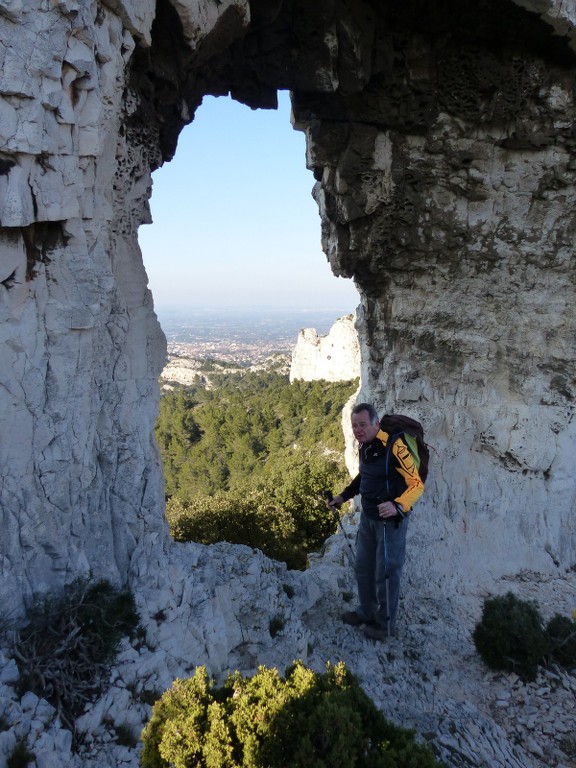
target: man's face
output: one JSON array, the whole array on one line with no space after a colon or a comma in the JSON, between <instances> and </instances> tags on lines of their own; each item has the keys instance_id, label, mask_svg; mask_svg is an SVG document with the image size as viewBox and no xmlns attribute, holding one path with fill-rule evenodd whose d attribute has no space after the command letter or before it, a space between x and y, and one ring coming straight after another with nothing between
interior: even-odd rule
<instances>
[{"instance_id":1,"label":"man's face","mask_svg":"<svg viewBox=\"0 0 576 768\"><path fill-rule=\"evenodd\" d=\"M380 425L378 420L374 425L371 421L370 416L367 410L363 410L358 413L353 414L351 420L352 428L354 436L359 443L367 443L374 439L379 430Z\"/></svg>"}]
</instances>

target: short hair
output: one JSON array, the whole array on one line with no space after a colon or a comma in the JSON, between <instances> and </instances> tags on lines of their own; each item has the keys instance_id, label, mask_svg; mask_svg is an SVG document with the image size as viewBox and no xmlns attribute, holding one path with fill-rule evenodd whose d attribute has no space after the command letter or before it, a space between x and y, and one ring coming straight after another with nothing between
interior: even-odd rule
<instances>
[{"instance_id":1,"label":"short hair","mask_svg":"<svg viewBox=\"0 0 576 768\"><path fill-rule=\"evenodd\" d=\"M359 403L353 407L352 411L352 415L357 414L364 410L368 412L371 422L374 423L379 420L378 414L375 408L372 404L368 403Z\"/></svg>"}]
</instances>

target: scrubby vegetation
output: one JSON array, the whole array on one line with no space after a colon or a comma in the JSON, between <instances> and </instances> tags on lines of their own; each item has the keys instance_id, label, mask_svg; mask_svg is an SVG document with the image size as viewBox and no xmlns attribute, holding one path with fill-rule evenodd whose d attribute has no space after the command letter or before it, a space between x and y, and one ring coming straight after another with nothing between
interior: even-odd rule
<instances>
[{"instance_id":1,"label":"scrubby vegetation","mask_svg":"<svg viewBox=\"0 0 576 768\"><path fill-rule=\"evenodd\" d=\"M327 664L325 673L319 675L297 661L282 678L277 670L263 667L251 678L244 678L238 671L230 676L222 687L218 689L201 666L191 679L177 681L154 706L152 717L142 734L143 746L141 761L143 768L184 768L191 765L202 768L283 768L288 764L294 768L409 768L433 768L437 765L430 750L416 741L412 732L389 723L361 688L356 678L340 663L334 666Z\"/></svg>"},{"instance_id":2,"label":"scrubby vegetation","mask_svg":"<svg viewBox=\"0 0 576 768\"><path fill-rule=\"evenodd\" d=\"M574 669L576 666L576 622L572 619L556 613L550 620L546 627L546 634L548 642L550 656L559 664L568 669Z\"/></svg>"},{"instance_id":3,"label":"scrubby vegetation","mask_svg":"<svg viewBox=\"0 0 576 768\"><path fill-rule=\"evenodd\" d=\"M489 668L497 670L513 671L526 680L535 680L539 666L553 662L568 668L576 667L576 622L571 619L557 614L545 625L540 611L536 603L519 599L509 591L506 595L489 598L485 600L481 619L476 626L473 635L473 639L478 652Z\"/></svg>"},{"instance_id":4,"label":"scrubby vegetation","mask_svg":"<svg viewBox=\"0 0 576 768\"><path fill-rule=\"evenodd\" d=\"M156 432L157 439L164 462L168 519L172 535L178 540L211 543L224 540L260 548L269 556L287 562L289 567L304 568L308 552L318 550L329 535L335 531L337 522L323 501L322 492L333 487L340 488L348 479L343 460L342 409L356 388L357 382L331 383L323 381L289 383L287 377L278 373L245 371L211 376L211 389L200 386L181 388L162 396Z\"/></svg>"},{"instance_id":5,"label":"scrubby vegetation","mask_svg":"<svg viewBox=\"0 0 576 768\"><path fill-rule=\"evenodd\" d=\"M106 581L90 582L77 580L58 598L48 597L40 599L29 613L25 627L13 631L13 648L20 674L19 687L21 693L32 691L55 706L63 723L74 731L74 720L82 711L86 703L101 691L110 666L115 657L122 637L134 634L140 622L131 592L117 589Z\"/></svg>"},{"instance_id":6,"label":"scrubby vegetation","mask_svg":"<svg viewBox=\"0 0 576 768\"><path fill-rule=\"evenodd\" d=\"M35 760L35 754L29 751L24 741L18 741L12 752L6 761L6 768L27 768L31 762Z\"/></svg>"}]
</instances>

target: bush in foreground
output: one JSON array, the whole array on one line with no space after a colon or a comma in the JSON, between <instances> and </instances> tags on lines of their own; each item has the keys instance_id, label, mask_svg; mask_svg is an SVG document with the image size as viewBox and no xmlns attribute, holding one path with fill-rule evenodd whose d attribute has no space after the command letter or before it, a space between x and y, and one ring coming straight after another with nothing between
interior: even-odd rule
<instances>
[{"instance_id":1,"label":"bush in foreground","mask_svg":"<svg viewBox=\"0 0 576 768\"><path fill-rule=\"evenodd\" d=\"M236 671L221 688L215 687L204 667L199 667L192 679L176 681L154 706L152 717L142 734L144 745L140 760L143 768L267 768L343 768L433 768L437 765L430 749L417 743L412 732L390 724L361 688L355 677L347 671L343 663L327 665L325 674L317 674L297 661L282 678L277 670L263 667L251 678L245 678Z\"/></svg>"}]
</instances>

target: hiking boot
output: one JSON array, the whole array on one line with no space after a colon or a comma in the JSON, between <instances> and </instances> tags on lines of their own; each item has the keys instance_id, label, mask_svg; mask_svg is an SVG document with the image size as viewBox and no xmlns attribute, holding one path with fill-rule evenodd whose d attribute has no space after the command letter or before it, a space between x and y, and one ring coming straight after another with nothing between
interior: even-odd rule
<instances>
[{"instance_id":1,"label":"hiking boot","mask_svg":"<svg viewBox=\"0 0 576 768\"><path fill-rule=\"evenodd\" d=\"M369 638L374 640L381 641L388 639L389 635L391 637L395 635L395 630L391 630L389 634L386 627L376 623L371 624L366 626L362 630L365 636Z\"/></svg>"},{"instance_id":2,"label":"hiking boot","mask_svg":"<svg viewBox=\"0 0 576 768\"><path fill-rule=\"evenodd\" d=\"M342 621L346 624L353 626L370 625L374 624L374 622L370 620L367 620L362 617L355 611L349 611L342 614Z\"/></svg>"}]
</instances>

